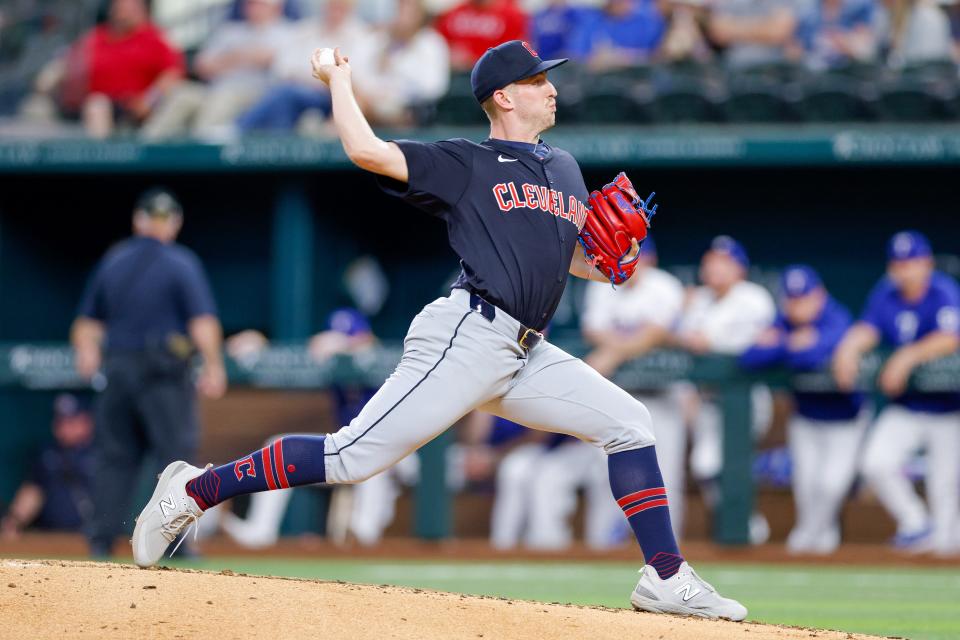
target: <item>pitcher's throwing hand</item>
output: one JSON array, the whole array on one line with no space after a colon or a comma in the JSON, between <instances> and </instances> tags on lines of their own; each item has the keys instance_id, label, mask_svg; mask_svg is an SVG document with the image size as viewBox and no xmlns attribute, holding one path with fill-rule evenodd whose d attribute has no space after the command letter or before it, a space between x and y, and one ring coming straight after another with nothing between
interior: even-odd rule
<instances>
[{"instance_id":1,"label":"pitcher's throwing hand","mask_svg":"<svg viewBox=\"0 0 960 640\"><path fill-rule=\"evenodd\" d=\"M348 58L340 54L340 49L318 48L314 52L311 58L311 64L313 71L313 76L329 85L331 79L338 69L349 74L350 70Z\"/></svg>"}]
</instances>

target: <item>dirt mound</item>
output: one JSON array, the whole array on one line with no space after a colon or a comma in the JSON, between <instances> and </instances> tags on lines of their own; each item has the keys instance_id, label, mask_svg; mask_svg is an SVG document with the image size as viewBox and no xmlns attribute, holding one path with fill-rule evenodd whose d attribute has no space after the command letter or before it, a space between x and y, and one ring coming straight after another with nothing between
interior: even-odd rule
<instances>
[{"instance_id":1,"label":"dirt mound","mask_svg":"<svg viewBox=\"0 0 960 640\"><path fill-rule=\"evenodd\" d=\"M375 586L184 570L140 570L130 565L34 560L0 560L0 638L131 638L304 637L357 640L394 638L427 639L469 638L551 640L557 638L684 640L750 638L855 640L869 636L766 625L708 621L611 609L544 604L387 586Z\"/></svg>"}]
</instances>

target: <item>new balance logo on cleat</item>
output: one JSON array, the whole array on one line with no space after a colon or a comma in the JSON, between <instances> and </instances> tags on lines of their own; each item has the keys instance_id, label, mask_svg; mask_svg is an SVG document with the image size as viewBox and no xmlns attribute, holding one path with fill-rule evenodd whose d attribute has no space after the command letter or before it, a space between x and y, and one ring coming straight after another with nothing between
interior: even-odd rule
<instances>
[{"instance_id":1,"label":"new balance logo on cleat","mask_svg":"<svg viewBox=\"0 0 960 640\"><path fill-rule=\"evenodd\" d=\"M172 494L166 498L159 503L162 512L164 517L169 517L176 509L176 502Z\"/></svg>"},{"instance_id":2,"label":"new balance logo on cleat","mask_svg":"<svg viewBox=\"0 0 960 640\"><path fill-rule=\"evenodd\" d=\"M701 593L701 589L697 588L691 583L687 583L674 590L674 593L681 596L684 603Z\"/></svg>"}]
</instances>

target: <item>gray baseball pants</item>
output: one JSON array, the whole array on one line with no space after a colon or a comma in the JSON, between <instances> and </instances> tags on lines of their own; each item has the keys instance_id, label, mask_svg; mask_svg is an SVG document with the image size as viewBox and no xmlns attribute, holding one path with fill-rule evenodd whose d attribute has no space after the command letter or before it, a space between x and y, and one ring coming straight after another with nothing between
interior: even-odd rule
<instances>
[{"instance_id":1,"label":"gray baseball pants","mask_svg":"<svg viewBox=\"0 0 960 640\"><path fill-rule=\"evenodd\" d=\"M528 352L518 345L519 322L498 309L492 321L470 306L470 293L456 288L449 296L430 303L413 319L405 339L403 357L395 370L355 419L325 440L326 482L351 483L363 481L388 467L437 436L474 408L485 411L535 429L570 434L604 449L609 454L654 445L651 417L645 406L578 359L544 340Z\"/></svg>"}]
</instances>

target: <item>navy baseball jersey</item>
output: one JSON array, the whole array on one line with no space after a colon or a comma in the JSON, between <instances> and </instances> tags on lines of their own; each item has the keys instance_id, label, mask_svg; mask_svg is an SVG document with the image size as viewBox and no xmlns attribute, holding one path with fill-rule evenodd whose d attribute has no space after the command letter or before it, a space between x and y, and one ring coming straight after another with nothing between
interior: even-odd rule
<instances>
[{"instance_id":1,"label":"navy baseball jersey","mask_svg":"<svg viewBox=\"0 0 960 640\"><path fill-rule=\"evenodd\" d=\"M940 272L933 272L926 294L919 301L909 302L904 300L892 281L885 277L875 287L869 297L861 320L875 328L885 343L896 348L918 341L928 334L937 331L960 335L960 287L955 280ZM909 391L894 401L912 410L940 413L960 410L960 393L924 393Z\"/></svg>"},{"instance_id":2,"label":"navy baseball jersey","mask_svg":"<svg viewBox=\"0 0 960 640\"><path fill-rule=\"evenodd\" d=\"M465 288L487 299L525 325L540 330L546 326L558 306L566 281L579 232L585 222L588 193L578 164L570 154L542 143L536 145L491 139L478 144L461 138L430 143L400 140L396 142L406 158L409 178L406 185L387 178L379 178L383 190L447 221L449 242L461 260L462 273L453 287Z\"/></svg>"},{"instance_id":3,"label":"navy baseball jersey","mask_svg":"<svg viewBox=\"0 0 960 640\"><path fill-rule=\"evenodd\" d=\"M161 342L173 333L186 334L189 320L202 315L216 315L216 308L209 284L200 261L192 251L178 244L165 244L150 237L134 237L121 243L107 253L98 266L81 300L78 315L102 321L106 326L106 345L109 350L137 351Z\"/></svg>"},{"instance_id":4,"label":"navy baseball jersey","mask_svg":"<svg viewBox=\"0 0 960 640\"><path fill-rule=\"evenodd\" d=\"M816 332L816 341L806 348L797 350L787 348L786 335L801 327L790 322L782 312L778 314L773 326L780 331L781 339L773 346L754 346L741 355L740 363L749 369L781 363L794 371L810 371L828 367L835 349L852 323L852 317L849 310L829 296L823 308L810 325ZM857 417L864 398L861 393L821 392L795 392L796 410L799 415L820 422L847 421Z\"/></svg>"}]
</instances>

